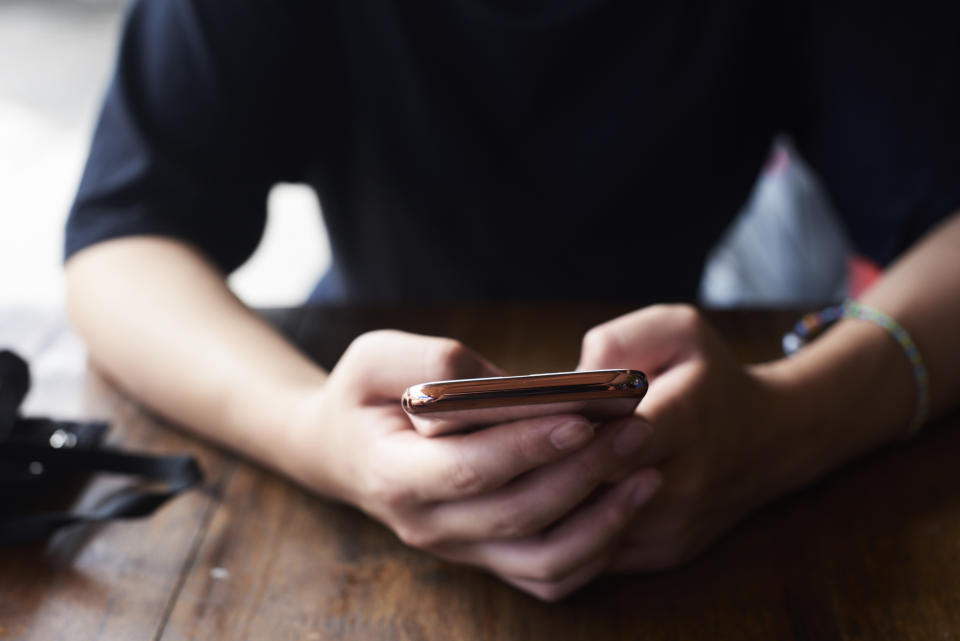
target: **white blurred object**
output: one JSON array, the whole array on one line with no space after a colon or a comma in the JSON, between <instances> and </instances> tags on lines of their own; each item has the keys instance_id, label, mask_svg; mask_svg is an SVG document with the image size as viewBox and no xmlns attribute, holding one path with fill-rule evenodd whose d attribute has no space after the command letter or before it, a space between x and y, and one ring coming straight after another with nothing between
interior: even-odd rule
<instances>
[{"instance_id":1,"label":"white blurred object","mask_svg":"<svg viewBox=\"0 0 960 641\"><path fill-rule=\"evenodd\" d=\"M62 302L61 280L62 236L65 218L78 182L101 93L109 76L121 14L121 2L71 3L10 0L0 3L0 306L55 306Z\"/></svg>"},{"instance_id":2,"label":"white blurred object","mask_svg":"<svg viewBox=\"0 0 960 641\"><path fill-rule=\"evenodd\" d=\"M317 196L311 187L301 184L282 183L273 187L268 198L268 215L265 233L254 255L229 277L229 285L242 301L253 307L290 306L304 303L319 279L329 265L331 254Z\"/></svg>"},{"instance_id":3,"label":"white blurred object","mask_svg":"<svg viewBox=\"0 0 960 641\"><path fill-rule=\"evenodd\" d=\"M62 244L65 219L79 181L103 91L109 79L125 0L4 0L0 2L0 307L50 307L62 305ZM316 197L307 186L279 185L269 194L267 231L255 255L229 279L237 294L251 305L265 306L301 304L329 263L330 255Z\"/></svg>"},{"instance_id":4,"label":"white blurred object","mask_svg":"<svg viewBox=\"0 0 960 641\"><path fill-rule=\"evenodd\" d=\"M819 181L786 140L778 140L775 144L773 161L760 177L746 206L708 257L698 295L702 304L715 307L748 306L807 306L843 298L847 291L847 257L850 244Z\"/></svg>"},{"instance_id":5,"label":"white blurred object","mask_svg":"<svg viewBox=\"0 0 960 641\"><path fill-rule=\"evenodd\" d=\"M0 146L13 152L0 155L0 265L0 302L5 305L57 305L63 299L61 292L63 225L84 160L86 137L83 133L49 120L12 102L0 100Z\"/></svg>"}]
</instances>

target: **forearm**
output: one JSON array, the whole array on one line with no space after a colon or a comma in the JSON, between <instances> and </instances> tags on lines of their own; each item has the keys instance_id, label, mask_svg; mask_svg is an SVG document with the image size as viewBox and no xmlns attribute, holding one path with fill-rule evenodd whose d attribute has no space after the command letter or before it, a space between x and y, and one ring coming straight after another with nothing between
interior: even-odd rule
<instances>
[{"instance_id":1,"label":"forearm","mask_svg":"<svg viewBox=\"0 0 960 641\"><path fill-rule=\"evenodd\" d=\"M906 328L917 345L923 357L930 376L931 416L935 417L956 406L960 401L960 274L960 212L957 212L929 235L892 267L887 275L862 298L863 302L886 312Z\"/></svg>"},{"instance_id":2,"label":"forearm","mask_svg":"<svg viewBox=\"0 0 960 641\"><path fill-rule=\"evenodd\" d=\"M74 324L87 343L93 363L130 394L160 414L200 434L273 467L281 468L288 449L286 429L291 412L300 398L322 385L326 375L230 293L221 274L196 251L176 241L151 237L133 237L106 242L81 251L69 260L66 268L69 310Z\"/></svg>"},{"instance_id":3,"label":"forearm","mask_svg":"<svg viewBox=\"0 0 960 641\"><path fill-rule=\"evenodd\" d=\"M918 405L913 371L902 349L885 330L869 322L853 319L842 321L794 357L755 368L756 372L776 389L774 415L780 416L796 448L799 469L792 471L798 483L808 481L846 459L904 435ZM908 331L923 357L929 373L932 418L960 404L960 335L955 328L960 327L960 215L955 215L921 241L890 268L883 278L860 299L863 303L889 314Z\"/></svg>"}]
</instances>

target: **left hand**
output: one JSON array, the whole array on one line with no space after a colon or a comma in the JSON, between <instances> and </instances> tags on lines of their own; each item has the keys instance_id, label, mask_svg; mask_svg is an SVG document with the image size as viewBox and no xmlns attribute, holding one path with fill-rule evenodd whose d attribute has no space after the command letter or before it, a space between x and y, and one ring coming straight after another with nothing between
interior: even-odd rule
<instances>
[{"instance_id":1,"label":"left hand","mask_svg":"<svg viewBox=\"0 0 960 641\"><path fill-rule=\"evenodd\" d=\"M635 417L620 421L633 421L635 429L618 435L618 440L634 438L645 441L631 460L634 470L655 466L661 472L663 483L658 495L641 510L624 532L605 569L614 572L648 571L674 566L692 558L748 512L805 480L803 468L783 464L794 450L791 436L782 432L785 421L777 420L777 391L758 370L742 366L714 330L693 307L682 305L660 305L642 309L594 328L584 338L579 369L626 368L642 369L649 375L652 384Z\"/></svg>"}]
</instances>

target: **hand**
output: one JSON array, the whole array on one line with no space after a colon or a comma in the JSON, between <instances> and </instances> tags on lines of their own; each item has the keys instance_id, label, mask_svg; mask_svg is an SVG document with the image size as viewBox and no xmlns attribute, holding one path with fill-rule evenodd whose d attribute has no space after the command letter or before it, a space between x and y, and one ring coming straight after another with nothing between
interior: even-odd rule
<instances>
[{"instance_id":1,"label":"hand","mask_svg":"<svg viewBox=\"0 0 960 641\"><path fill-rule=\"evenodd\" d=\"M292 474L301 482L319 492L352 503L390 527L406 543L448 559L488 569L513 584L543 598L557 598L587 581L605 567L614 542L630 518L655 491L660 478L656 470L644 470L598 492L600 485L623 465L611 448L617 430L605 429L596 434L590 423L577 415L562 415L523 420L466 433L427 438L414 431L398 400L406 386L431 380L497 375L502 372L454 340L379 330L362 336L351 345L320 390L304 400L295 413Z\"/></svg>"},{"instance_id":2,"label":"hand","mask_svg":"<svg viewBox=\"0 0 960 641\"><path fill-rule=\"evenodd\" d=\"M690 306L651 306L594 328L584 338L580 369L631 368L644 370L652 378L649 392L638 408L633 431L624 431L613 447L628 446L631 442L644 441L631 460L634 471L655 466L663 475L663 487L651 503L628 526L606 571L641 571L668 568L690 559L751 510L803 481L804 473L786 463L796 451L794 441L775 417L777 392L757 370L743 367L698 312Z\"/></svg>"}]
</instances>

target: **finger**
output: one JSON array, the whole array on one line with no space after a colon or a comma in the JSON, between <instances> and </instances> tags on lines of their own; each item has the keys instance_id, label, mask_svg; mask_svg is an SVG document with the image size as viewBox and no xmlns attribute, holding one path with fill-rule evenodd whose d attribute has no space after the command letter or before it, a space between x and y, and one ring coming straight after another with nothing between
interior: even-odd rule
<instances>
[{"instance_id":1,"label":"finger","mask_svg":"<svg viewBox=\"0 0 960 641\"><path fill-rule=\"evenodd\" d=\"M650 514L651 524L657 526L650 529L649 535L637 533L631 529L630 542L619 545L610 555L611 559L605 569L606 573L617 574L659 571L676 567L696 557L716 534L695 539L685 533L668 533L657 516ZM646 519L648 515L645 511L642 518Z\"/></svg>"},{"instance_id":2,"label":"finger","mask_svg":"<svg viewBox=\"0 0 960 641\"><path fill-rule=\"evenodd\" d=\"M657 571L671 567L675 562L675 554L684 543L684 539L690 527L674 527L670 524L680 522L676 512L675 498L672 494L673 484L668 484L636 514L627 528L627 533L611 552L608 563L604 571L611 574ZM672 473L668 465L660 474L668 476Z\"/></svg>"},{"instance_id":3,"label":"finger","mask_svg":"<svg viewBox=\"0 0 960 641\"><path fill-rule=\"evenodd\" d=\"M622 539L613 553L606 571L612 573L643 572L657 571L680 566L696 557L723 532L732 527L747 511L734 509L718 502L707 513L701 512L698 518L691 518L678 497L661 491L643 510L628 527L629 534Z\"/></svg>"},{"instance_id":4,"label":"finger","mask_svg":"<svg viewBox=\"0 0 960 641\"><path fill-rule=\"evenodd\" d=\"M595 434L593 425L581 416L568 414L527 419L489 427L469 433L463 433L431 438L424 437L409 429L391 435L390 446L403 455L391 456L391 476L410 488L417 502L447 501L465 498L492 491L534 468L555 461L580 449L593 439Z\"/></svg>"},{"instance_id":5,"label":"finger","mask_svg":"<svg viewBox=\"0 0 960 641\"><path fill-rule=\"evenodd\" d=\"M698 359L692 359L673 366L654 381L643 401L633 415L608 421L602 429L617 432L611 447L616 455L627 464L620 469L632 470L662 464L681 448L689 437L690 425L698 424L697 408L691 401L691 381L700 375L703 362ZM618 481L622 477L612 476L605 479L612 482Z\"/></svg>"},{"instance_id":6,"label":"finger","mask_svg":"<svg viewBox=\"0 0 960 641\"><path fill-rule=\"evenodd\" d=\"M656 305L636 311L593 328L584 337L578 369L628 368L643 370L652 378L689 353L696 344L704 323L700 315L694 308L684 305Z\"/></svg>"},{"instance_id":7,"label":"finger","mask_svg":"<svg viewBox=\"0 0 960 641\"><path fill-rule=\"evenodd\" d=\"M660 571L675 567L682 562L672 551L670 542L651 542L642 544L636 544L632 543L619 547L611 554L612 560L605 566L604 571L609 574L628 574Z\"/></svg>"},{"instance_id":8,"label":"finger","mask_svg":"<svg viewBox=\"0 0 960 641\"><path fill-rule=\"evenodd\" d=\"M628 462L631 469L661 464L687 445L691 425L699 424L698 410L691 398L691 380L697 376L702 363L696 360L690 360L676 365L656 379L644 400L633 416L614 420L609 423L610 427L619 430L613 444L614 451Z\"/></svg>"},{"instance_id":9,"label":"finger","mask_svg":"<svg viewBox=\"0 0 960 641\"><path fill-rule=\"evenodd\" d=\"M561 581L616 541L634 513L650 500L660 486L660 474L655 468L647 468L636 473L628 479L608 490L595 501L586 505L552 529L540 535L514 540L480 542L449 547L443 554L449 558L484 567L502 575L537 581L556 582Z\"/></svg>"},{"instance_id":10,"label":"finger","mask_svg":"<svg viewBox=\"0 0 960 641\"><path fill-rule=\"evenodd\" d=\"M346 383L347 393L354 393L363 400L399 399L406 387L430 381L503 375L501 370L457 340L449 338L424 336L393 330L379 330L361 335L349 347L335 370Z\"/></svg>"},{"instance_id":11,"label":"finger","mask_svg":"<svg viewBox=\"0 0 960 641\"><path fill-rule=\"evenodd\" d=\"M605 569L608 563L609 554L605 553L588 562L559 581L542 581L504 576L500 576L504 581L544 601L553 602L562 599L592 580Z\"/></svg>"},{"instance_id":12,"label":"finger","mask_svg":"<svg viewBox=\"0 0 960 641\"><path fill-rule=\"evenodd\" d=\"M658 465L666 460L674 450L676 430L668 429L666 420L654 423L644 415L639 414L611 421L603 427L604 431L609 430L613 435L610 446L613 454L622 463L603 479L613 483L621 481L627 474L644 467Z\"/></svg>"},{"instance_id":13,"label":"finger","mask_svg":"<svg viewBox=\"0 0 960 641\"><path fill-rule=\"evenodd\" d=\"M638 468L624 464L628 457L613 451L612 443L622 436L616 429L628 430L641 436L640 440L631 446L639 449L643 448L643 437L650 434L650 429L636 428L630 421L613 429L605 428L590 444L574 454L549 465L545 465L524 475L495 491L485 493L463 500L440 503L421 514L422 526L447 541L474 541L494 539L514 539L538 533L571 512L595 491L598 486L614 479L620 480Z\"/></svg>"}]
</instances>

